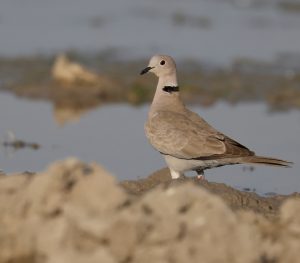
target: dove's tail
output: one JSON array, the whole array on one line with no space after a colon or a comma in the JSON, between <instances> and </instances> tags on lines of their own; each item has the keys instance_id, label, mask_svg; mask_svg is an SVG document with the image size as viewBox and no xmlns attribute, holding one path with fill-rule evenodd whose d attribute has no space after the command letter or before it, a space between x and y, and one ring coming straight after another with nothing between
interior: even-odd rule
<instances>
[{"instance_id":1,"label":"dove's tail","mask_svg":"<svg viewBox=\"0 0 300 263\"><path fill-rule=\"evenodd\" d=\"M287 167L291 167L293 164L293 162L290 162L278 159L266 157L260 156L248 156L242 158L243 163L261 164L267 165L278 166Z\"/></svg>"}]
</instances>

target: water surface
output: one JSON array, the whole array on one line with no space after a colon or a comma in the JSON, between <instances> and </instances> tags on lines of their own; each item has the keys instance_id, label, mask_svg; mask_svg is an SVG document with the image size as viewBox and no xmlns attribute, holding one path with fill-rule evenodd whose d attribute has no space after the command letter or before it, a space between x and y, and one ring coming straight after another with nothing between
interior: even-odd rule
<instances>
[{"instance_id":1,"label":"water surface","mask_svg":"<svg viewBox=\"0 0 300 263\"><path fill-rule=\"evenodd\" d=\"M11 95L0 93L0 139L5 140L7 131L12 131L18 139L41 144L42 148L36 151L29 149L14 151L8 148L0 147L0 168L7 173L21 171L41 171L51 162L73 156L85 161L95 161L103 165L121 180L144 177L166 165L160 156L148 143L144 135L143 126L147 116L148 105L137 108L124 104L120 104L102 107L84 114L80 120L63 126L58 125L53 115L54 111L51 104L46 102L39 102L16 98ZM192 109L200 114L218 129L252 149L258 154L281 158L295 162L293 168L284 168L257 166L254 171L244 170L242 165L222 167L206 171L206 176L209 181L224 182L238 188L249 188L260 193L273 192L285 194L300 190L300 118L299 111L291 111L283 113L269 113L265 105L260 103L231 106L224 103L219 103L215 107L209 108L193 107Z\"/></svg>"},{"instance_id":2,"label":"water surface","mask_svg":"<svg viewBox=\"0 0 300 263\"><path fill-rule=\"evenodd\" d=\"M63 51L72 49L89 52L111 50L120 51L122 55L128 58L149 57L154 53L166 53L179 58L193 58L219 64L226 64L239 57L245 57L262 60L272 60L276 55L281 53L300 54L300 15L296 12L286 12L279 8L276 1L264 1L261 5L251 6L251 2L261 1L225 1L209 0L165 1L149 0L145 1L135 0L113 0L107 1L91 0L0 0L0 32L1 38L0 55L12 56Z\"/></svg>"}]
</instances>

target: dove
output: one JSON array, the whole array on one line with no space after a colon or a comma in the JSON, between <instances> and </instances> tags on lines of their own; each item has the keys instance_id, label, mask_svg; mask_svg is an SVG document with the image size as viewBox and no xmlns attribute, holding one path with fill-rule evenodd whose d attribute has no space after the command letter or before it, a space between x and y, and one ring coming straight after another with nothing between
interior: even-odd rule
<instances>
[{"instance_id":1,"label":"dove","mask_svg":"<svg viewBox=\"0 0 300 263\"><path fill-rule=\"evenodd\" d=\"M183 102L180 96L180 90L178 85L176 64L172 57L165 55L155 55L151 58L147 67L141 71L141 75L151 72L155 74L158 78L158 82L155 94L148 114L148 118L145 124L145 133L151 145L163 156L170 171L172 178L176 179L182 176L188 171L196 171L198 179L204 179L204 170L225 165L242 164L262 164L275 166L290 167L293 163L274 158L259 156L245 146L225 135L217 130L197 114L188 109Z\"/></svg>"}]
</instances>

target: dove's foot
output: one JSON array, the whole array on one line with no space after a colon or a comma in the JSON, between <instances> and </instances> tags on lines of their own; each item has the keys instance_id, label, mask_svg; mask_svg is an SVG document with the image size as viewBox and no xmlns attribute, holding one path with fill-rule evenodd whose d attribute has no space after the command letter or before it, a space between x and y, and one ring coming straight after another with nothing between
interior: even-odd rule
<instances>
[{"instance_id":1,"label":"dove's foot","mask_svg":"<svg viewBox=\"0 0 300 263\"><path fill-rule=\"evenodd\" d=\"M204 175L204 171L202 170L196 170L197 174L196 178L198 179L196 180L206 180L205 176Z\"/></svg>"}]
</instances>

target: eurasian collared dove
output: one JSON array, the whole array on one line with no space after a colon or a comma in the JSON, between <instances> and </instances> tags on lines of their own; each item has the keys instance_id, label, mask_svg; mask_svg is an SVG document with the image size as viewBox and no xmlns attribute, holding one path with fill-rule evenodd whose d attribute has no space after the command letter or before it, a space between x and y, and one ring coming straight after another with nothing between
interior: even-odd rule
<instances>
[{"instance_id":1,"label":"eurasian collared dove","mask_svg":"<svg viewBox=\"0 0 300 263\"><path fill-rule=\"evenodd\" d=\"M148 115L148 119L145 125L145 131L146 135L153 147L163 155L171 173L173 179L180 177L187 171L196 171L199 178L203 178L204 170L215 167L232 164L248 163L251 164L264 164L268 165L289 167L292 163L278 159L266 157L258 156L246 147L216 130L197 114L187 109L180 98L177 77L176 66L174 61L170 56L162 55L156 55L151 58L148 66L141 73L153 72L159 79L154 98Z\"/></svg>"}]
</instances>

